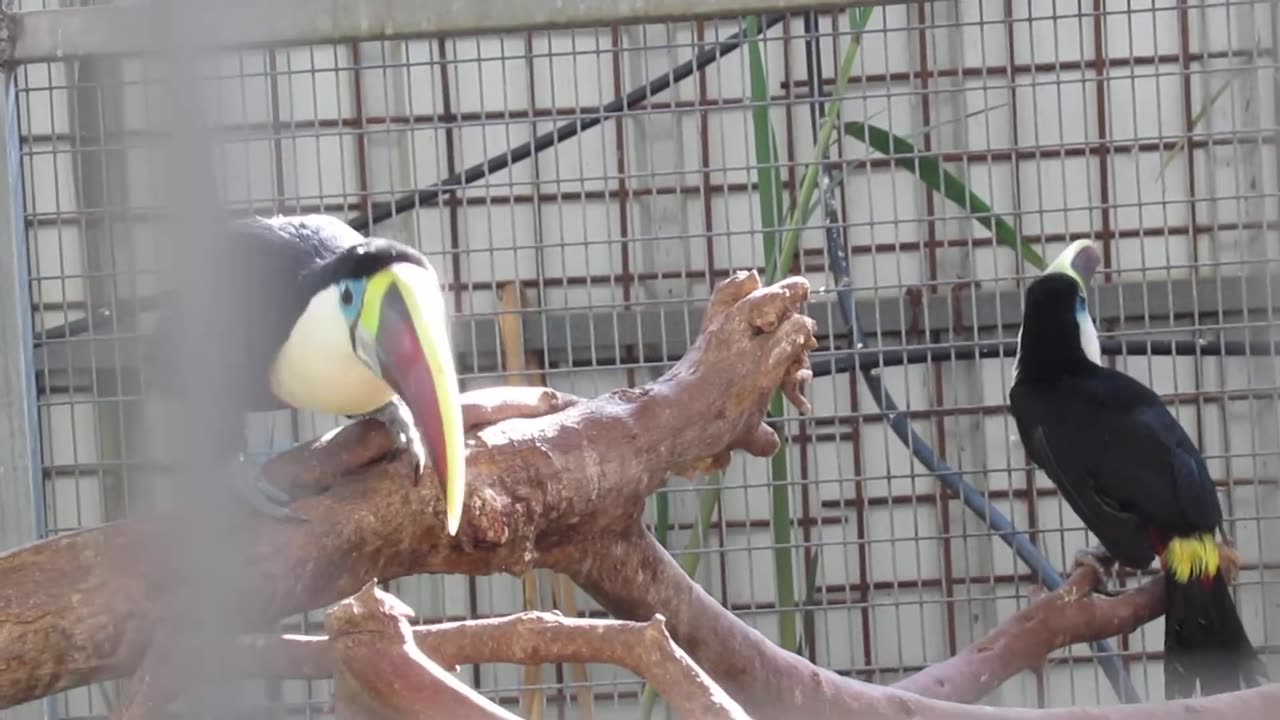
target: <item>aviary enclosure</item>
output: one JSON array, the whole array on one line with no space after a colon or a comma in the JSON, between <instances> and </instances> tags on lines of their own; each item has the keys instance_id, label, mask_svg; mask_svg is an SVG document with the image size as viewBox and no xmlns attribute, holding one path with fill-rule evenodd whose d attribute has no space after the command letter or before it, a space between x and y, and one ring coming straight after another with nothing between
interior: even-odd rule
<instances>
[{"instance_id":1,"label":"aviary enclosure","mask_svg":"<svg viewBox=\"0 0 1280 720\"><path fill-rule=\"evenodd\" d=\"M1159 568L1117 574L1118 598L1086 597L1099 578L1072 558L1095 541L1020 445L1007 405L1025 285L1073 239L1094 238L1104 257L1090 296L1105 361L1153 387L1199 446L1213 475L1240 562L1232 591L1249 638L1280 678L1280 379L1274 351L1278 200L1275 4L1266 0L989 0L896 2L366 0L125 3L30 0L3 3L0 50L5 75L0 274L0 612L0 718L160 717L200 698L240 703L217 717L476 717L589 718L740 717L977 717L956 703L1062 710L1164 701ZM454 349L476 435L463 531L448 538L432 483L410 489L403 462L376 463L390 439L365 423L307 445L346 420L289 410L248 418L248 441L264 457L303 443L267 466L282 485L311 491L308 527L205 519L166 461L199 407L158 407L137 364L171 248L211 235L210 220L242 214L324 213L423 250L445 282ZM1271 685L1212 706L1259 719L1280 699ZM396 612L413 627L422 656L405 651ZM240 611L233 644L211 622ZM1095 717L1169 717L1156 705L1130 713Z\"/></svg>"}]
</instances>

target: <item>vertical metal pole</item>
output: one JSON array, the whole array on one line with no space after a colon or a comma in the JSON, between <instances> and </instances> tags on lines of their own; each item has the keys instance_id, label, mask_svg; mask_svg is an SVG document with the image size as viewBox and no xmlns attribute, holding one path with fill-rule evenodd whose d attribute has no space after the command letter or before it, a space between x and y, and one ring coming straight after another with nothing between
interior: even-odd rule
<instances>
[{"instance_id":1,"label":"vertical metal pole","mask_svg":"<svg viewBox=\"0 0 1280 720\"><path fill-rule=\"evenodd\" d=\"M0 78L4 91L0 113L0 144L3 150L4 172L0 172L0 230L5 236L0 249L0 553L45 537L45 502L39 441L32 326L33 312L26 232L16 89L16 66L1 57ZM33 720L54 717L57 711L52 699L36 701L0 713L1 720ZM8 9L0 10L0 54L9 47L12 28Z\"/></svg>"}]
</instances>

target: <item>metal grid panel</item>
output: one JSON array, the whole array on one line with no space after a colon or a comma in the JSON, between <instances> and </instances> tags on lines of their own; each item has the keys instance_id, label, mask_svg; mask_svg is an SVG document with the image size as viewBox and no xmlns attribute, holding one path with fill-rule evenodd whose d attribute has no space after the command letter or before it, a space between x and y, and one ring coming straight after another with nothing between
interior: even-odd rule
<instances>
[{"instance_id":1,"label":"metal grid panel","mask_svg":"<svg viewBox=\"0 0 1280 720\"><path fill-rule=\"evenodd\" d=\"M869 119L939 154L1048 256L1082 235L1103 241L1107 284L1129 287L1100 325L1105 336L1253 340L1269 337L1277 197L1271 3L1239 0L1183 4L1167 0L1119 10L1095 3L913 3L876 9L842 107L844 119ZM467 388L507 382L493 322L504 286L518 281L525 293L524 328L548 384L581 395L647 382L687 345L711 285L732 270L764 263L754 178L746 54L738 51L602 126L376 227L427 252L450 285ZM226 203L261 213L317 211L350 217L470 167L594 109L743 28L737 19L249 50L227 53L212 69L211 106L229 137L217 160ZM813 384L814 416L786 419L801 576L819 550L815 620L805 653L825 666L884 683L949 655L1024 604L1030 575L977 517L949 497L889 430L856 374L822 377ZM156 284L151 248L163 239L149 176L147 78L136 59L97 59L23 65L18 71L25 213L36 330L84 316L85 308L124 302ZM978 224L853 139L842 138L832 157L864 159L840 192L856 295L870 342L887 347L1014 339L1018 303L979 313L979 299L993 293L1017 296L1020 267ZM1273 357L1121 357L1114 362L1168 397L1208 457L1247 564L1236 594L1251 639L1275 662L1280 644L1280 583L1262 556L1276 534L1277 371ZM36 352L47 531L57 533L110 520L146 502L161 474L148 457L157 440L128 429L149 411L124 343L47 341ZM880 371L914 428L1032 536L1059 568L1090 539L1041 474L1030 472L1005 409L1011 360L956 358ZM767 463L738 457L725 477L722 503L696 579L768 637L778 636ZM764 47L787 187L793 189L812 145L803 20L797 15L769 31ZM399 580L391 588L429 620L503 614L521 609L519 578L424 577ZM993 694L990 703L1048 706L1115 702L1087 648L1073 647ZM1162 697L1159 620L1118 643L1143 697ZM336 419L279 412L251 423L251 438L265 452L316 436ZM611 666L590 668L597 717L633 717L639 682ZM832 304L819 227L802 233L803 269L816 290L812 311L828 329L843 326ZM698 510L692 482L671 481L671 548L683 548ZM824 88L830 92L847 32L842 13L819 15ZM462 675L491 696L515 705L521 681L518 667L487 666ZM263 697L323 715L328 683L284 683ZM80 689L58 699L64 717L104 712L101 695ZM567 673L546 669L549 704L571 703ZM629 313L661 309L660 322L617 331ZM1228 77L1233 86L1196 125L1196 114ZM95 341L128 336L132 328L95 328ZM60 345L77 347L71 362L53 362ZM1160 175L1162 160L1182 142L1187 147ZM823 351L845 347L839 335L822 337ZM580 593L579 607L600 611Z\"/></svg>"}]
</instances>

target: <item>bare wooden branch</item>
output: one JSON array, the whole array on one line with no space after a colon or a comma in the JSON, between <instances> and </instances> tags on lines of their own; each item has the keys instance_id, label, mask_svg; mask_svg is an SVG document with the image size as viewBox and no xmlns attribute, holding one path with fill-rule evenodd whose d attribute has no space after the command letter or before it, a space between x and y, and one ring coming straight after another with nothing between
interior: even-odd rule
<instances>
[{"instance_id":1,"label":"bare wooden branch","mask_svg":"<svg viewBox=\"0 0 1280 720\"><path fill-rule=\"evenodd\" d=\"M775 433L763 423L769 400L781 385L795 386L807 376L808 351L816 346L813 320L798 313L808 296L808 281L798 276L763 289L756 273L738 273L716 287L702 331L688 352L667 374L650 384L580 401L534 391L554 412L532 418L528 403L509 403L492 391L489 409L471 416L507 418L472 432L468 440L468 494L462 527L456 538L444 532L443 498L434 476L413 484L407 457L389 457L391 436L379 421L363 421L274 459L264 471L277 486L318 491L292 505L311 522L279 522L242 509L222 524L230 528L219 552L238 561L226 592L238 599L235 634L263 631L279 618L326 605L355 593L375 577L389 579L422 573L517 574L544 563L544 554L638 522L646 499L669 474L689 468L722 466L735 448L768 455L779 445ZM99 680L124 677L138 666L175 589L169 581L181 575L184 558L171 548L199 507L134 519L47 539L0 556L0 708Z\"/></svg>"},{"instance_id":2,"label":"bare wooden branch","mask_svg":"<svg viewBox=\"0 0 1280 720\"><path fill-rule=\"evenodd\" d=\"M799 685L783 703L795 709L789 711L754 709L750 717L760 720L789 717L864 718L875 720L899 720L911 718L936 718L942 720L1147 720L1216 717L1229 717L1233 720L1264 720L1271 717L1269 707L1280 701L1280 683L1209 698L1115 707L1038 710L1014 708L984 708L927 698L896 687L881 687L859 683L838 688L838 694L825 698L808 697L812 686ZM539 643L561 642L561 633L577 633L581 623L644 625L615 621L569 620L541 613L524 613L500 619L462 622L416 627L413 632L418 647L443 663L503 662L508 655L501 649L513 627L526 634L528 652L516 651L516 662L592 661L590 654L580 654L572 647L564 651L539 649ZM326 636L265 636L244 637L241 658L244 670L279 677L320 679L330 676L332 662ZM805 673L793 673L782 680L807 681ZM719 717L715 715L690 714L677 708L683 718ZM783 684L762 676L758 678L772 687ZM860 708L857 715L846 714L851 707ZM1086 577L1090 570L1073 576Z\"/></svg>"},{"instance_id":3,"label":"bare wooden branch","mask_svg":"<svg viewBox=\"0 0 1280 720\"><path fill-rule=\"evenodd\" d=\"M1050 616L1052 607L1062 612L1067 599L1055 593L1042 597L1035 613L1026 610L1001 624L985 642L999 646L989 654L1012 653L1011 662L972 650L938 665L938 672L925 671L919 679L902 681L912 689L879 686L837 675L777 646L761 633L741 621L689 578L665 550L638 524L626 532L591 540L589 553L583 553L587 543L561 549L546 559L574 579L616 618L640 619L662 609L673 637L708 674L755 718L858 718L862 720L890 720L916 717L1000 720L1016 718L1065 720L1188 717L1207 710L1230 709L1233 720L1262 720L1269 717L1265 702L1280 700L1280 684L1192 702L1162 703L1094 709L1070 708L1060 711L982 708L957 704L956 700L976 700L989 680L980 680L982 672L1001 673L1006 678L1041 661L1051 651L1065 645L1132 630L1163 611L1163 595L1145 586L1117 598L1077 596L1060 627ZM1072 587L1078 591L1098 580L1086 570L1072 577ZM1034 631L1023 627L1028 618L1042 620ZM1068 631L1044 638L1045 630Z\"/></svg>"},{"instance_id":4,"label":"bare wooden branch","mask_svg":"<svg viewBox=\"0 0 1280 720\"><path fill-rule=\"evenodd\" d=\"M754 628L741 621L689 577L665 549L637 522L621 533L601 537L549 554L546 559L596 599L613 617L640 621L661 611L674 639L717 683L755 718L779 718L797 715L806 718L864 717L865 703L878 688L813 665L800 656L782 649Z\"/></svg>"},{"instance_id":5,"label":"bare wooden branch","mask_svg":"<svg viewBox=\"0 0 1280 720\"><path fill-rule=\"evenodd\" d=\"M182 672L177 665L189 659L177 649L172 634L175 628L167 626L163 631L170 641L153 643L142 663L131 679L122 702L111 714L111 720L140 720L171 716L171 704L177 702Z\"/></svg>"},{"instance_id":6,"label":"bare wooden branch","mask_svg":"<svg viewBox=\"0 0 1280 720\"><path fill-rule=\"evenodd\" d=\"M1096 594L1104 579L1098 563L1078 561L1070 577L1056 592L1041 594L1027 607L1004 621L988 635L955 655L896 683L894 687L927 697L966 703L976 702L1018 673L1039 667L1051 652L1075 644L1092 642L1133 632L1165 613L1165 586L1161 575L1115 597ZM1218 543L1223 573L1228 582L1234 582L1241 562L1238 553L1227 544Z\"/></svg>"},{"instance_id":7,"label":"bare wooden branch","mask_svg":"<svg viewBox=\"0 0 1280 720\"><path fill-rule=\"evenodd\" d=\"M1165 602L1163 579L1158 577L1114 598L1093 593L1103 578L1094 565L1080 564L1058 591L1041 594L1027 607L1005 620L989 634L947 660L935 664L896 683L894 687L926 697L968 703L977 701L1018 673L1041 666L1049 654L1066 646L1109 638L1134 631L1162 614Z\"/></svg>"},{"instance_id":8,"label":"bare wooden branch","mask_svg":"<svg viewBox=\"0 0 1280 720\"><path fill-rule=\"evenodd\" d=\"M568 618L557 613L530 611L499 618L428 625L413 627L413 639L422 652L444 667L496 662L522 664L575 663L606 663L621 666L653 683L661 696L684 718L747 718L745 711L727 694L670 638L661 614L645 622ZM284 678L317 679L332 677L334 664L327 636L260 635L244 637L236 664L244 673Z\"/></svg>"},{"instance_id":9,"label":"bare wooden branch","mask_svg":"<svg viewBox=\"0 0 1280 720\"><path fill-rule=\"evenodd\" d=\"M443 717L465 720L519 720L515 716L490 701L433 662L415 645L407 618L414 616L412 610L392 595L381 591L372 580L359 592L335 605L326 613L325 624L333 657L335 684L334 701L338 716L351 720L426 720Z\"/></svg>"},{"instance_id":10,"label":"bare wooden branch","mask_svg":"<svg viewBox=\"0 0 1280 720\"><path fill-rule=\"evenodd\" d=\"M697 665L752 718L957 718L1146 719L1230 714L1233 720L1267 719L1280 697L1280 685L1197 700L1108 708L1043 711L970 707L838 676L770 643L699 588L641 526L642 502L669 474L723 467L735 448L766 457L778 448L778 437L763 422L768 401L779 388L804 408L795 389L809 377L807 352L815 346L812 320L799 314L809 286L799 277L762 289L754 273L740 273L717 287L698 339L677 365L656 382L586 400L541 394L509 403L496 394L474 420L505 419L472 432L468 444L469 492L462 530L455 539L444 532L442 496L433 477L414 485L406 458L388 457L392 439L380 422L361 422L271 462L266 473L275 484L318 493L294 504L311 523L280 523L250 512L227 519L232 529L219 551L238 560L230 588L240 606L231 635L259 632L279 618L341 600L374 581L430 572L518 575L531 567L548 567L569 576L618 618L644 623L661 614L674 641L693 659L672 677L653 677L655 683L675 683ZM0 709L90 682L126 676L138 669L158 627L179 619L169 615L182 560L170 547L201 506L43 540L0 557ZM1075 601L1087 617L1047 644L1066 643L1094 632L1116 632L1160 608L1135 594L1113 602ZM973 655L913 681L921 692L960 697L982 689L967 665ZM988 640L1012 657L986 669L1009 675L1047 645L1030 646L1013 626ZM281 650L314 672L314 642L306 639ZM403 644L413 665L430 670Z\"/></svg>"}]
</instances>

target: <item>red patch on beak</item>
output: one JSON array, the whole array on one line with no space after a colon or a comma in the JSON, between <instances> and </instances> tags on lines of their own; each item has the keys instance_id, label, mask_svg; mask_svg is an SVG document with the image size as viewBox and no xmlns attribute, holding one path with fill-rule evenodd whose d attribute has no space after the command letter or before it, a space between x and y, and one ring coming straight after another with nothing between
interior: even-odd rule
<instances>
[{"instance_id":1,"label":"red patch on beak","mask_svg":"<svg viewBox=\"0 0 1280 720\"><path fill-rule=\"evenodd\" d=\"M398 288L393 283L387 290L382 302L376 345L382 376L408 407L436 474L443 489L448 477L448 462L443 420L435 378L417 335L411 314Z\"/></svg>"}]
</instances>

